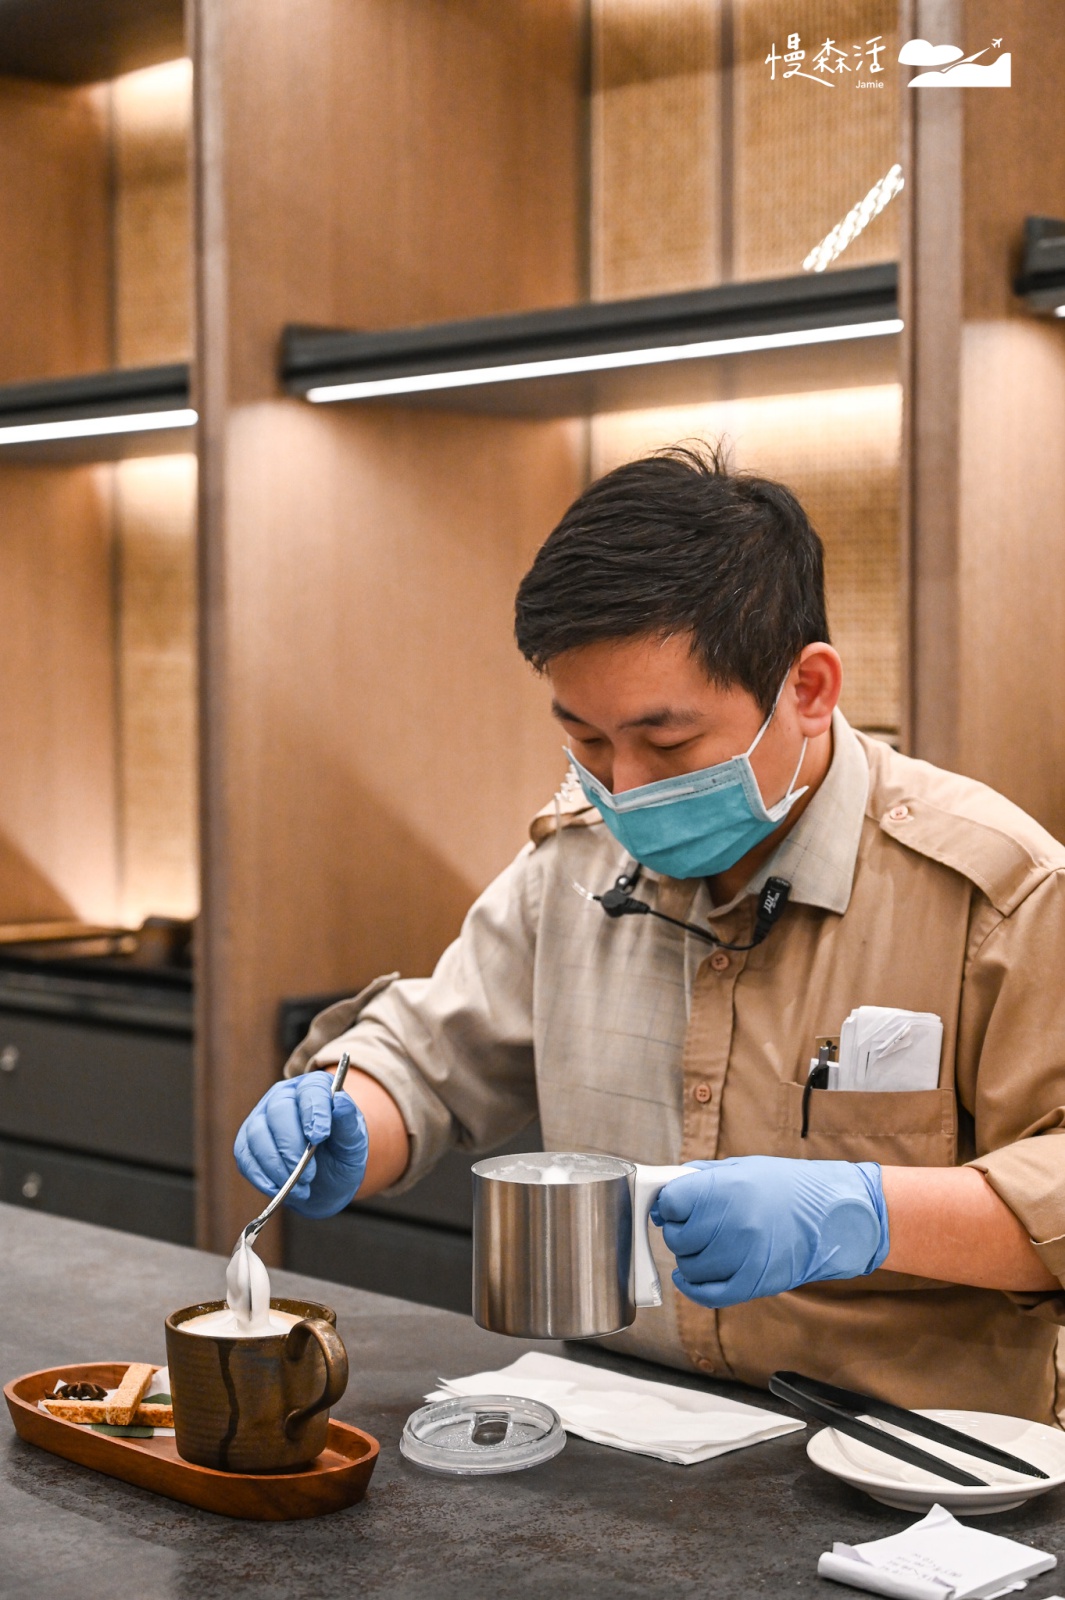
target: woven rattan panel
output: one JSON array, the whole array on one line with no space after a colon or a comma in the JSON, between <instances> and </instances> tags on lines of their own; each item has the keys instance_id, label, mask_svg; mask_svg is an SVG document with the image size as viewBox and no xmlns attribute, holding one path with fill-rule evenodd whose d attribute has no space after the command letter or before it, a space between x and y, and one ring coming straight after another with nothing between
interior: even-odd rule
<instances>
[{"instance_id":1,"label":"woven rattan panel","mask_svg":"<svg viewBox=\"0 0 1065 1600\"><path fill-rule=\"evenodd\" d=\"M897 0L742 0L735 9L734 115L735 181L734 264L737 279L785 275L800 271L805 256L899 159ZM898 254L898 207L889 205L847 249L839 266L891 259ZM784 79L787 62L766 63L767 55L788 53L788 37L796 32L805 55L799 70L810 75ZM846 53L847 71L821 73L813 65L826 41ZM883 49L879 59L883 73L871 74L872 51L869 41L879 36ZM826 60L839 65L841 58L830 53ZM883 88L861 88L875 82Z\"/></svg>"},{"instance_id":2,"label":"woven rattan panel","mask_svg":"<svg viewBox=\"0 0 1065 1600\"><path fill-rule=\"evenodd\" d=\"M123 917L134 923L151 913L185 916L195 913L197 898L195 621L195 522L196 460L190 455L125 460L104 471L113 471L117 560L120 902Z\"/></svg>"},{"instance_id":3,"label":"woven rattan panel","mask_svg":"<svg viewBox=\"0 0 1065 1600\"><path fill-rule=\"evenodd\" d=\"M593 298L607 299L676 290L720 281L721 270L719 22L717 0L592 0L592 67L590 217L591 289Z\"/></svg>"},{"instance_id":4,"label":"woven rattan panel","mask_svg":"<svg viewBox=\"0 0 1065 1600\"><path fill-rule=\"evenodd\" d=\"M855 726L894 733L900 720L900 628L899 469L901 390L895 384L788 396L776 396L599 417L592 423L592 468L596 475L654 448L696 438L728 445L734 465L785 482L799 497L825 545L830 630L846 668L842 707Z\"/></svg>"},{"instance_id":5,"label":"woven rattan panel","mask_svg":"<svg viewBox=\"0 0 1065 1600\"><path fill-rule=\"evenodd\" d=\"M897 0L659 0L591 0L590 257L592 298L612 298L799 272L806 255L898 160ZM846 250L840 266L895 258L898 250L898 207L889 205Z\"/></svg>"},{"instance_id":6,"label":"woven rattan panel","mask_svg":"<svg viewBox=\"0 0 1065 1600\"><path fill-rule=\"evenodd\" d=\"M110 90L114 148L114 318L115 363L120 366L148 365L188 359L191 346L191 289L192 271L189 151L192 82L190 62L182 60L116 78Z\"/></svg>"}]
</instances>

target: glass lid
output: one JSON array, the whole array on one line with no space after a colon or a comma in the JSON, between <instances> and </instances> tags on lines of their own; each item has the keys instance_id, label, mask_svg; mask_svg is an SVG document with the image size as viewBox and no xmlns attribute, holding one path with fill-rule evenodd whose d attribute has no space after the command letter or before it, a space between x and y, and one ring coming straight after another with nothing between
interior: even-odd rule
<instances>
[{"instance_id":1,"label":"glass lid","mask_svg":"<svg viewBox=\"0 0 1065 1600\"><path fill-rule=\"evenodd\" d=\"M558 1414L547 1405L518 1397L497 1395L453 1398L429 1403L408 1417L399 1445L403 1457L429 1470L456 1475L495 1474L521 1470L551 1459L563 1449L567 1438Z\"/></svg>"}]
</instances>

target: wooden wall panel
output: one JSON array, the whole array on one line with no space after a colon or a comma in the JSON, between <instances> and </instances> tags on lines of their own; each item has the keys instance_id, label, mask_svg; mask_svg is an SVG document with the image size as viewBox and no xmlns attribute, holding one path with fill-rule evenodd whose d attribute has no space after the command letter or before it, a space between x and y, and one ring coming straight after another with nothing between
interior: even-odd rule
<instances>
[{"instance_id":1,"label":"wooden wall panel","mask_svg":"<svg viewBox=\"0 0 1065 1600\"><path fill-rule=\"evenodd\" d=\"M1010 796L1060 838L1065 836L1065 330L1010 319L969 323L964 332L962 367L959 593L962 623L959 658L960 698L958 735L959 767Z\"/></svg>"},{"instance_id":2,"label":"wooden wall panel","mask_svg":"<svg viewBox=\"0 0 1065 1600\"><path fill-rule=\"evenodd\" d=\"M910 91L905 72L899 78L904 118L903 158L908 180L901 202L905 243L900 270L900 309L905 323L902 345L904 399L903 540L906 599L904 658L908 667L903 710L903 746L912 753L950 769L959 766L959 654L962 623L959 604L959 417L963 252L962 205L963 97L954 93ZM947 41L960 36L962 0L912 0L905 8L906 34Z\"/></svg>"},{"instance_id":3,"label":"wooden wall panel","mask_svg":"<svg viewBox=\"0 0 1065 1600\"><path fill-rule=\"evenodd\" d=\"M0 77L0 282L3 286L4 315L0 332L0 383L99 369L108 364L111 332L108 282L110 262L109 175L105 102L99 90L65 88Z\"/></svg>"},{"instance_id":4,"label":"wooden wall panel","mask_svg":"<svg viewBox=\"0 0 1065 1600\"><path fill-rule=\"evenodd\" d=\"M115 756L110 514L107 469L0 467L0 807L0 923L75 915L89 921L110 923L116 915Z\"/></svg>"},{"instance_id":5,"label":"wooden wall panel","mask_svg":"<svg viewBox=\"0 0 1065 1600\"><path fill-rule=\"evenodd\" d=\"M232 1166L231 1141L241 1118L277 1072L276 1005L283 994L352 984L390 966L425 973L476 891L521 844L528 813L548 796L562 765L540 687L525 672L510 642L512 592L535 547L581 484L580 428L396 411L347 412L276 399L276 339L285 320L370 327L567 302L580 296L580 14L570 0L460 0L434 7L407 0L312 0L297 10L279 0L198 0L195 31L198 88L203 560L204 952L200 1038L200 1237L228 1249L254 1198Z\"/></svg>"},{"instance_id":6,"label":"wooden wall panel","mask_svg":"<svg viewBox=\"0 0 1065 1600\"><path fill-rule=\"evenodd\" d=\"M0 472L0 922L70 916L109 921L115 914L113 606L107 474L90 468L54 469L3 464ZM107 364L110 338L108 153L105 109L101 93L0 78L0 268L4 309L0 330L0 383L88 370Z\"/></svg>"},{"instance_id":7,"label":"wooden wall panel","mask_svg":"<svg viewBox=\"0 0 1065 1600\"><path fill-rule=\"evenodd\" d=\"M410 0L311 0L296 13L284 0L240 0L219 44L228 100L227 138L231 180L230 279L238 312L231 324L232 393L246 399L273 394L279 319L379 328L569 303L581 295L576 207L581 186L579 43L576 0L525 0L502 6L494 0L457 0L441 6Z\"/></svg>"},{"instance_id":8,"label":"wooden wall panel","mask_svg":"<svg viewBox=\"0 0 1065 1600\"><path fill-rule=\"evenodd\" d=\"M912 746L917 754L983 779L1014 799L1059 835L1065 833L1065 709L1058 687L1065 677L1065 645L1060 596L1065 590L1065 330L1052 319L1034 317L1011 293L1026 214L1065 215L1065 143L1046 121L1046 107L1056 102L1065 68L1065 12L1050 0L1004 8L984 0L924 0L915 10L915 31L931 38L952 39L970 53L1003 36L1012 55L1012 89L930 93L911 90L914 182L908 195L912 245L907 255L909 524L912 547Z\"/></svg>"},{"instance_id":9,"label":"wooden wall panel","mask_svg":"<svg viewBox=\"0 0 1065 1600\"><path fill-rule=\"evenodd\" d=\"M965 9L965 50L972 53L1002 35L1012 54L1013 88L966 96L963 184L965 252L961 365L959 594L961 607L959 757L962 768L996 786L1065 838L1065 531L1065 327L1056 319L1035 317L1011 294L1026 214L1065 216L1065 144L1059 120L1047 122L1047 107L1059 104L1065 75L1065 10L1054 0L1030 0L1004 9L988 0L970 0Z\"/></svg>"}]
</instances>

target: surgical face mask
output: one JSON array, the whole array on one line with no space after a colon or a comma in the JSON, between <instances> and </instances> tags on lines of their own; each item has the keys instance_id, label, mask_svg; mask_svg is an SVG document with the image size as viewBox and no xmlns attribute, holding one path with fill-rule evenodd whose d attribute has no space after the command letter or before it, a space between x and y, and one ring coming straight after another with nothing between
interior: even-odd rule
<instances>
[{"instance_id":1,"label":"surgical face mask","mask_svg":"<svg viewBox=\"0 0 1065 1600\"><path fill-rule=\"evenodd\" d=\"M776 829L806 789L794 789L808 744L805 740L786 795L770 809L765 806L749 759L773 718L783 685L773 706L746 753L702 770L653 782L614 796L566 749L587 801L598 809L607 828L630 855L648 869L679 879L710 877L727 870Z\"/></svg>"}]
</instances>

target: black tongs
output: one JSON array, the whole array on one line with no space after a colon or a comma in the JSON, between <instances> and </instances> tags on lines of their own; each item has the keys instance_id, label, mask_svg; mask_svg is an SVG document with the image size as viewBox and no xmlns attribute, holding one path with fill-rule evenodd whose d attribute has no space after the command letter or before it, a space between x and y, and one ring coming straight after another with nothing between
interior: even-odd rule
<instances>
[{"instance_id":1,"label":"black tongs","mask_svg":"<svg viewBox=\"0 0 1065 1600\"><path fill-rule=\"evenodd\" d=\"M833 1386L792 1371L781 1371L770 1376L769 1390L807 1414L874 1448L959 1485L987 1487L985 1481L947 1461L859 1419L859 1413L900 1427L908 1432L1029 1476L1045 1479L1050 1475L1025 1461L994 1446L937 1421L863 1393Z\"/></svg>"}]
</instances>

